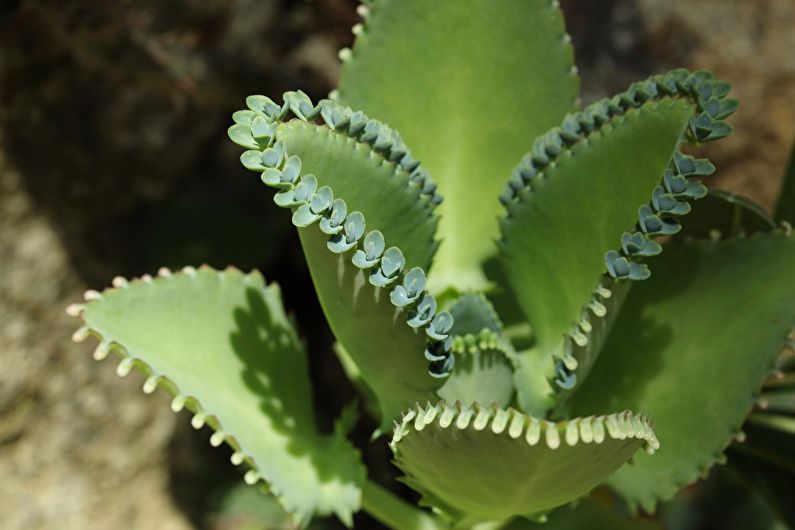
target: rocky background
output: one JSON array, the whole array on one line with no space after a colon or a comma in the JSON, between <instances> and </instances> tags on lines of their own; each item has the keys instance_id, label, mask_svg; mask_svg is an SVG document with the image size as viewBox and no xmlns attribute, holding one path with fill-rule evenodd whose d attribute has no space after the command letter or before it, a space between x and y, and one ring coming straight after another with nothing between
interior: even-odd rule
<instances>
[{"instance_id":1,"label":"rocky background","mask_svg":"<svg viewBox=\"0 0 795 530\"><path fill-rule=\"evenodd\" d=\"M19 0L0 3L0 478L0 529L15 530L242 528L245 522L213 511L216 487L237 480L224 451L209 449L206 432L191 434L185 417L172 414L162 393L145 397L137 374L120 381L110 363L95 365L87 347L67 340L76 324L62 312L85 288L107 285L114 274L139 275L161 266L204 263L262 268L269 279L291 284L285 293L287 306L296 312L314 355L313 373L321 391L343 379L327 348L329 337L313 297L298 246L282 215L272 217L267 198L237 163L237 151L224 137L230 114L250 92L277 93L300 86L315 98L324 96L335 83L340 68L335 51L353 41L349 29L356 22L355 0L184 0L162 1ZM562 0L577 51L586 102L621 89L637 78L676 67L707 68L733 83L742 107L732 119L736 133L708 151L720 171L713 183L751 197L771 208L795 137L795 4L790 0ZM332 415L350 395L343 393L317 402Z\"/></svg>"}]
</instances>

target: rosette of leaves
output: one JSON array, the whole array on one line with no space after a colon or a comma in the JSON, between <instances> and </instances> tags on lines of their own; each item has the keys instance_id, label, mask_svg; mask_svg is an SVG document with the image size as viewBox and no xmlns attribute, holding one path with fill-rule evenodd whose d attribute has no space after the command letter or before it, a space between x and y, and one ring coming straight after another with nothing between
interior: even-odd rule
<instances>
[{"instance_id":1,"label":"rosette of leaves","mask_svg":"<svg viewBox=\"0 0 795 530\"><path fill-rule=\"evenodd\" d=\"M258 174L297 229L320 302L337 341L339 360L366 397L384 435L393 426L390 446L406 483L419 492L430 512L410 506L371 481L342 428L323 434L315 428L304 349L280 304L279 290L256 274L192 268L129 282L120 278L111 290L87 293L87 303L69 308L86 322L75 337L98 336L97 358L118 352L120 375L136 367L148 375L145 391L162 386L174 395L173 409L191 409L194 425L208 424L216 431L211 442L231 444L235 462L248 464L247 482L264 484L301 525L316 515L335 513L345 522L361 507L392 528L464 528L488 522L495 528L517 516L536 519L606 482L632 507L650 511L719 462L729 442L736 436L795 321L795 244L786 225L780 227L755 206L709 190L698 179L715 171L711 162L683 153L730 134L726 119L737 107L726 84L706 72L674 71L635 83L623 92L580 109L574 56L557 3L549 0L439 0L374 0L362 3L354 48L342 50L343 70L339 89L318 103L299 90L276 99L254 94L236 114L228 136L243 148L242 165Z\"/></svg>"}]
</instances>

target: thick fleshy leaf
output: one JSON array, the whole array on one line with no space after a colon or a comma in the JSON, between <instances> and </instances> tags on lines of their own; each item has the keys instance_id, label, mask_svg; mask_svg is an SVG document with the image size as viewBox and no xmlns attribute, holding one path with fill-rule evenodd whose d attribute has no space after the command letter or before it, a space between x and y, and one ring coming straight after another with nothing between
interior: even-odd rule
<instances>
[{"instance_id":1,"label":"thick fleshy leaf","mask_svg":"<svg viewBox=\"0 0 795 530\"><path fill-rule=\"evenodd\" d=\"M659 446L646 418L628 413L571 420L557 424L532 418L512 409L507 410L476 406L450 406L442 402L434 406L419 407L408 412L396 428L391 444L398 466L406 473L405 482L422 493L425 501L455 518L471 520L500 521L518 515L529 516L540 514L584 495L627 461L644 445L651 453Z\"/></svg>"},{"instance_id":2,"label":"thick fleshy leaf","mask_svg":"<svg viewBox=\"0 0 795 530\"><path fill-rule=\"evenodd\" d=\"M708 141L723 134L724 123L709 117L702 94L716 89L725 97L725 86L703 72L675 71L665 76L657 76L631 86L625 93L596 102L582 112L569 115L559 127L537 139L532 149L516 168L501 198L508 213L502 221L501 255L507 279L533 330L536 343L530 350L519 355L516 382L520 405L529 412L541 413L553 400L551 387L541 388L530 384L532 373L540 368L557 387L569 388L585 377L599 348L581 349L591 341L591 330L604 328L593 321L604 317L605 298L612 294L604 286L603 274L619 282L647 279L651 272L643 260L662 251L654 237L676 234L680 227L675 218L691 211L690 200L703 196L707 189L693 177L711 173L715 168L707 161L685 156L678 150L683 141ZM578 358L575 344L586 357Z\"/></svg>"},{"instance_id":3,"label":"thick fleshy leaf","mask_svg":"<svg viewBox=\"0 0 795 530\"><path fill-rule=\"evenodd\" d=\"M198 429L206 423L216 431L210 440L214 446L226 442L235 450L232 462L251 466L245 481L252 484L264 480L285 508L303 525L314 515L334 513L350 524L352 513L358 509L365 472L355 448L340 434L325 435L317 431L313 409L306 353L282 307L278 286L267 286L259 273L244 274L231 269L220 272L204 267L173 274L163 270L162 277L129 281L118 279L113 283L118 287L100 293L88 292L86 306L71 306L70 313L81 314L86 326L75 335L79 339L91 333L101 340L94 356L100 359L112 351L122 357L117 371L123 376L134 367L148 376L143 390L150 393L159 385L175 396L172 407L176 412L184 407L194 413L192 424Z\"/></svg>"},{"instance_id":4,"label":"thick fleshy leaf","mask_svg":"<svg viewBox=\"0 0 795 530\"><path fill-rule=\"evenodd\" d=\"M481 333L454 337L452 350L456 360L454 368L444 385L437 391L439 397L449 402L461 401L467 403L478 403L484 405L495 405L499 407L507 407L512 401L514 395L512 358L514 354L508 341L500 334L483 330Z\"/></svg>"},{"instance_id":5,"label":"thick fleshy leaf","mask_svg":"<svg viewBox=\"0 0 795 530\"><path fill-rule=\"evenodd\" d=\"M345 53L339 93L340 100L396 127L433 176L447 199L441 207L440 236L443 242L430 276L436 290L452 286L462 290L482 288L486 283L480 264L496 251L492 241L497 236L498 195L514 161L524 153L531 139L557 123L575 107L579 85L573 66L573 53L557 3L546 0L436 0L430 10L426 0L378 0L368 3L364 24L358 34L352 53Z\"/></svg>"},{"instance_id":6,"label":"thick fleshy leaf","mask_svg":"<svg viewBox=\"0 0 795 530\"><path fill-rule=\"evenodd\" d=\"M669 499L683 486L696 480L716 462L750 411L757 391L769 372L795 321L795 239L784 234L756 234L750 237L713 241L673 242L654 262L655 272L651 279L633 286L592 374L570 399L570 413L586 414L610 407L638 407L651 413L664 448L653 458L637 457L635 466L622 469L608 481L632 506L652 510L659 500Z\"/></svg>"},{"instance_id":7,"label":"thick fleshy leaf","mask_svg":"<svg viewBox=\"0 0 795 530\"><path fill-rule=\"evenodd\" d=\"M409 327L406 321L409 312L395 308L384 289L372 287L367 281L367 272L352 266L347 255L333 255L333 260L329 259L325 236L314 226L300 232L302 243L322 305L335 334L345 349L348 360L357 366L360 376L359 381L368 387L377 400L380 410L380 430L385 433L407 404L430 400L443 380L432 377L428 371L429 362L423 354L428 340L425 333Z\"/></svg>"},{"instance_id":8,"label":"thick fleshy leaf","mask_svg":"<svg viewBox=\"0 0 795 530\"><path fill-rule=\"evenodd\" d=\"M669 100L662 102L650 102L602 130L591 134L586 142L577 143L571 149L570 156L562 157L555 166L546 169L542 178L535 177L534 188L508 209L508 217L503 220L503 257L507 278L534 331L536 342L532 353L519 359L517 385L522 406L535 412L539 410L523 384L529 367L527 356L549 359L547 371L552 379L553 356L563 356L564 336L581 317L605 268L605 254L619 245L622 233L632 230L638 219L638 207L648 202L683 134L694 107L689 102Z\"/></svg>"},{"instance_id":9,"label":"thick fleshy leaf","mask_svg":"<svg viewBox=\"0 0 795 530\"><path fill-rule=\"evenodd\" d=\"M316 175L318 186L329 185L335 197L345 201L349 212L360 211L364 215L367 231L377 230L382 233L387 246L396 246L401 250L406 260L406 270L416 266L427 270L436 249L434 240L437 218L432 209L431 197L423 194L422 187L411 182L411 174L401 170L399 166L388 163L367 144L325 127L320 127L297 119L279 125L277 137L283 142L288 153L301 159L301 173Z\"/></svg>"},{"instance_id":10,"label":"thick fleshy leaf","mask_svg":"<svg viewBox=\"0 0 795 530\"><path fill-rule=\"evenodd\" d=\"M795 148L792 153L787 171L784 180L776 207L775 217L777 221L787 221L791 224L795 225Z\"/></svg>"},{"instance_id":11,"label":"thick fleshy leaf","mask_svg":"<svg viewBox=\"0 0 795 530\"><path fill-rule=\"evenodd\" d=\"M330 325L345 353L343 360L350 373L358 373L358 382L364 382L378 401L381 431L386 431L402 409L430 398L453 367L448 332L453 320L447 312L436 313L436 300L425 292L425 272L436 247L433 237L437 220L432 211L440 199L425 170L411 156L397 133L379 122L327 100L316 106L301 92L287 92L280 112L249 98L248 103L257 116L250 124L238 123L230 127L230 136L241 144L233 130L249 128L253 137L257 118L273 125L259 149L246 151L240 159L247 168L262 172L262 182L278 190L273 200L280 206L291 209L320 302ZM314 122L321 118L325 125Z\"/></svg>"},{"instance_id":12,"label":"thick fleshy leaf","mask_svg":"<svg viewBox=\"0 0 795 530\"><path fill-rule=\"evenodd\" d=\"M507 407L512 401L514 395L513 378L513 360L514 354L510 341L502 334L502 325L492 304L481 294L468 294L459 298L450 308L455 323L451 331L453 338L453 353L456 357L455 367L446 382L438 391L438 395L447 402L478 403L482 405L495 405L499 407Z\"/></svg>"}]
</instances>

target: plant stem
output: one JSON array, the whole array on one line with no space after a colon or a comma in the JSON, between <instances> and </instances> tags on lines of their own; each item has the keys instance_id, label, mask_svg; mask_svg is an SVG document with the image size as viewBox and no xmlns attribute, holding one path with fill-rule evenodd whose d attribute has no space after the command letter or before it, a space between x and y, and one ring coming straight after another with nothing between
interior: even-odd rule
<instances>
[{"instance_id":1,"label":"plant stem","mask_svg":"<svg viewBox=\"0 0 795 530\"><path fill-rule=\"evenodd\" d=\"M438 518L406 502L373 481L368 479L363 486L362 495L363 510L383 524L395 530L443 530L448 527Z\"/></svg>"}]
</instances>

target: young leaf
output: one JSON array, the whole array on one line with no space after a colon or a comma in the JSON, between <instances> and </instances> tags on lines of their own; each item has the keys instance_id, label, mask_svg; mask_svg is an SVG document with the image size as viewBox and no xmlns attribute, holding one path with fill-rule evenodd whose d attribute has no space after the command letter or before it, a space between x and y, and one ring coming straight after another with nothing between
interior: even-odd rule
<instances>
[{"instance_id":1,"label":"young leaf","mask_svg":"<svg viewBox=\"0 0 795 530\"><path fill-rule=\"evenodd\" d=\"M177 411L184 407L194 413L192 424L198 429L206 423L216 431L210 441L216 446L225 441L234 449L233 463L250 465L246 483L265 481L287 511L303 526L314 515L334 514L349 524L353 511L358 511L365 471L353 446L340 434L321 434L317 429L312 404L306 354L281 304L280 289L274 284L268 286L257 272L246 275L236 270L215 271L204 267L173 274L164 271L163 278L115 282L118 287L89 295L90 300L80 311L86 327L76 337L90 333L101 340L94 357L101 358L111 351L121 355L120 376L136 367L148 377L143 389L149 393L159 385L175 396L172 406Z\"/></svg>"},{"instance_id":2,"label":"young leaf","mask_svg":"<svg viewBox=\"0 0 795 530\"><path fill-rule=\"evenodd\" d=\"M655 273L649 281L639 283L632 288L592 374L570 399L570 413L587 414L608 407L638 407L651 413L664 448L652 459L639 456L634 467L622 469L607 481L633 506L652 511L659 500L668 500L682 487L701 477L718 459L750 411L757 393L795 322L795 268L795 240L790 235L758 233L750 237L717 241L674 242L654 262Z\"/></svg>"},{"instance_id":3,"label":"young leaf","mask_svg":"<svg viewBox=\"0 0 795 530\"><path fill-rule=\"evenodd\" d=\"M378 0L369 4L365 23L343 65L339 93L341 102L369 113L400 130L408 144L433 175L442 194L450 198L441 207L440 238L444 241L430 277L437 290L452 286L461 291L482 288L486 283L480 264L496 251L492 241L497 236L499 205L495 200L512 165L526 150L528 141L558 122L575 107L579 84L573 68L573 53L557 3L545 0L436 0L430 8L426 0Z\"/></svg>"},{"instance_id":4,"label":"young leaf","mask_svg":"<svg viewBox=\"0 0 795 530\"><path fill-rule=\"evenodd\" d=\"M448 402L479 403L485 405L495 405L499 407L507 407L512 401L514 395L512 358L514 354L508 341L499 334L491 332L480 332L482 333L454 337L453 346L453 353L456 357L454 369L444 384L437 392L440 397Z\"/></svg>"},{"instance_id":5,"label":"young leaf","mask_svg":"<svg viewBox=\"0 0 795 530\"><path fill-rule=\"evenodd\" d=\"M455 323L451 331L453 338L453 353L456 357L455 366L447 381L437 392L440 397L450 403L458 401L469 403L477 402L483 405L495 405L503 408L510 404L514 395L512 362L514 354L511 344L503 335L501 322L491 303L482 294L468 294L459 298L450 308Z\"/></svg>"}]
</instances>

